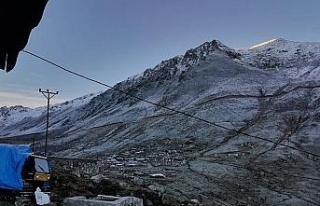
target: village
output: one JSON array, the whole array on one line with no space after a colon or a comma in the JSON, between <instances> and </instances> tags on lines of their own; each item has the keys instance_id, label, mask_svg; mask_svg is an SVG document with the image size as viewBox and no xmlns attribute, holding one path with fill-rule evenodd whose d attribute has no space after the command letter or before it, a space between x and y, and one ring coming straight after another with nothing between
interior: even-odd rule
<instances>
[{"instance_id":1,"label":"village","mask_svg":"<svg viewBox=\"0 0 320 206\"><path fill-rule=\"evenodd\" d=\"M160 181L173 182L178 174L172 169L167 168L179 168L187 165L188 159L192 158L192 153L204 145L195 145L193 139L188 139L183 141L179 140L171 140L167 139L167 140L143 146L134 147L109 156L104 156L94 159L69 159L65 158L58 160L64 162L63 167L79 177L84 179L107 178L111 177L121 179L125 179L131 181L137 185L148 185L155 181ZM234 159L238 159L249 154L254 145L252 142L247 142L238 146L237 150L232 151L209 154L205 157L217 160L229 158ZM171 148L167 145L176 145Z\"/></svg>"},{"instance_id":2,"label":"village","mask_svg":"<svg viewBox=\"0 0 320 206\"><path fill-rule=\"evenodd\" d=\"M145 147L142 146L138 147L134 147L120 153L105 157L101 157L97 159L77 159L59 158L59 162L64 162L63 164L65 169L69 169L76 175L83 178L89 178L98 175L106 177L110 176L116 176L134 179L137 179L133 177L139 177L164 179L169 177L168 175L160 172L156 173L152 173L142 172L149 168L156 168L162 166L174 167L178 167L182 166L186 164L185 150L174 150L176 149L163 150L150 146ZM56 161L54 157L52 161Z\"/></svg>"}]
</instances>

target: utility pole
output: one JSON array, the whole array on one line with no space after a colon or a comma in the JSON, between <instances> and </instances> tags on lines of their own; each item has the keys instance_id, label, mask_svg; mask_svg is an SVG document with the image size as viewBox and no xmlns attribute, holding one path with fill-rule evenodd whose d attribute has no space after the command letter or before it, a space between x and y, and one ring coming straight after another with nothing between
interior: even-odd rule
<instances>
[{"instance_id":1,"label":"utility pole","mask_svg":"<svg viewBox=\"0 0 320 206\"><path fill-rule=\"evenodd\" d=\"M46 91L39 89L39 92L41 92L47 100L47 114L46 131L45 148L45 156L47 156L47 151L48 135L49 119L49 111L50 99L53 98L54 95L58 94L58 91L54 92L49 91L49 89L46 90Z\"/></svg>"}]
</instances>

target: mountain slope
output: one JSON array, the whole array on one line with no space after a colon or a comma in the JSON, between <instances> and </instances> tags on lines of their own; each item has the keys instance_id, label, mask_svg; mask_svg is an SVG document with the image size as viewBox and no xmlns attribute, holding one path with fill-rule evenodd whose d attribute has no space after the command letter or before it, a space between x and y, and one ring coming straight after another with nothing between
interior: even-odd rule
<instances>
[{"instance_id":1,"label":"mountain slope","mask_svg":"<svg viewBox=\"0 0 320 206\"><path fill-rule=\"evenodd\" d=\"M215 40L189 50L185 54L165 61L139 75L118 83L114 88L75 104L76 100L63 104L53 106L51 110L49 149L51 155L67 157L93 157L101 159L102 165L106 165L105 161L114 156L129 160L142 158L148 166L138 167L139 171L147 173L164 173L174 181L164 182L143 180L166 194L177 196L181 199L197 199L204 205L292 205L317 205L320 201L318 194L320 190L319 177L320 139L318 135L320 120L320 81L317 75L319 51L319 43L300 43L277 39L247 50L236 51ZM45 113L14 121L1 123L0 135L31 142L30 137L37 137L42 143L45 123Z\"/></svg>"}]
</instances>

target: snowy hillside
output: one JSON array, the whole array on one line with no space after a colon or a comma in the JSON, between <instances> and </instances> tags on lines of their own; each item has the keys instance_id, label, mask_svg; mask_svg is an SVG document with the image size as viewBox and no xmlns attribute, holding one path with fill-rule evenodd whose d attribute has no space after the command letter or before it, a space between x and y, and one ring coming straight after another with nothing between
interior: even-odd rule
<instances>
[{"instance_id":1,"label":"snowy hillside","mask_svg":"<svg viewBox=\"0 0 320 206\"><path fill-rule=\"evenodd\" d=\"M25 118L34 118L41 115L42 111L42 109L40 108L34 110L26 107L20 106L14 106L9 108L7 107L1 107L0 110L0 126L3 127L13 124L20 121Z\"/></svg>"},{"instance_id":2,"label":"snowy hillside","mask_svg":"<svg viewBox=\"0 0 320 206\"><path fill-rule=\"evenodd\" d=\"M251 49L239 51L244 56L243 60L248 62L251 65L263 69L275 69L284 68L287 70L289 77L295 78L300 77L313 78L317 78L320 68L320 43L313 43L305 42L303 43L290 41L278 38L250 47Z\"/></svg>"},{"instance_id":3,"label":"snowy hillside","mask_svg":"<svg viewBox=\"0 0 320 206\"><path fill-rule=\"evenodd\" d=\"M51 107L50 122L49 154L54 156L71 157L91 157L98 158L103 162L109 158L120 157L117 161L124 160L144 159L143 165L148 165L137 169L147 173L155 173L166 172L174 181L152 182L152 188L160 188L162 192L177 196L182 199L191 198L199 199L203 205L211 205L213 201L220 205L318 205L319 201L320 144L319 132L320 124L320 82L319 71L320 43L302 43L289 41L282 39L275 39L252 47L249 49L236 51L215 40L207 42L183 54L161 62L153 68L119 83L115 87L97 95L91 95ZM45 116L45 108L30 109L18 106L18 109L8 108L1 108L0 136L16 140L31 141L30 137L37 137L37 144L40 150L44 140Z\"/></svg>"},{"instance_id":4,"label":"snowy hillside","mask_svg":"<svg viewBox=\"0 0 320 206\"><path fill-rule=\"evenodd\" d=\"M15 136L19 135L37 133L41 132L45 130L46 123L47 107L40 107L33 109L21 106L15 106L11 107L0 107L0 136ZM63 118L70 115L73 115L75 109L87 104L92 98L96 96L101 93L94 94L89 94L79 98L59 104L51 105L49 110L50 114L50 126L52 130L58 127L62 127L60 123L62 119L60 117L56 118L54 116L60 116Z\"/></svg>"}]
</instances>

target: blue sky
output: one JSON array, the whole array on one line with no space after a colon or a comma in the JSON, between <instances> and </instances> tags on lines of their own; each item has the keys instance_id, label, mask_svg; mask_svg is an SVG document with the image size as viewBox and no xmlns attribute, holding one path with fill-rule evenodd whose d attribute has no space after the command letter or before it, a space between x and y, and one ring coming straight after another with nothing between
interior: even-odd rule
<instances>
[{"instance_id":1,"label":"blue sky","mask_svg":"<svg viewBox=\"0 0 320 206\"><path fill-rule=\"evenodd\" d=\"M110 85L113 85L145 70L153 67L161 61L184 53L188 49L195 47L207 41L217 39L228 46L234 48L246 48L266 40L279 37L295 41L320 42L320 23L319 0L271 0L265 1L247 0L117 0L49 0L40 24L32 32L25 50L35 53L69 69ZM0 72L0 106L22 105L32 107L46 105L46 100L38 90L39 88L60 92L51 101L55 103L73 99L89 93L106 90L107 88L71 75L60 70L21 51L16 67L10 73Z\"/></svg>"}]
</instances>

